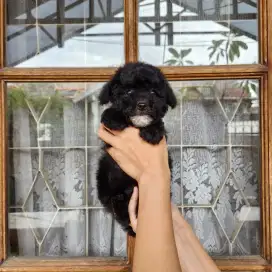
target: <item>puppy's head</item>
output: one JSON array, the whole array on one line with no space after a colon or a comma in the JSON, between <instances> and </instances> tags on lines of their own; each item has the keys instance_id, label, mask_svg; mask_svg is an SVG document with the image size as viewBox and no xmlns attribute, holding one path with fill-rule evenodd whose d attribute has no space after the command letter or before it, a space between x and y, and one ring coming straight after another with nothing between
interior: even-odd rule
<instances>
[{"instance_id":1,"label":"puppy's head","mask_svg":"<svg viewBox=\"0 0 272 272\"><path fill-rule=\"evenodd\" d=\"M177 102L174 94L165 77L159 69L151 65L139 62L134 63L129 63L118 69L113 77L103 88L99 96L100 104L104 105L105 104L111 103L113 107L121 111L132 123L136 127L145 127L163 118L169 106L172 108L176 107Z\"/></svg>"}]
</instances>

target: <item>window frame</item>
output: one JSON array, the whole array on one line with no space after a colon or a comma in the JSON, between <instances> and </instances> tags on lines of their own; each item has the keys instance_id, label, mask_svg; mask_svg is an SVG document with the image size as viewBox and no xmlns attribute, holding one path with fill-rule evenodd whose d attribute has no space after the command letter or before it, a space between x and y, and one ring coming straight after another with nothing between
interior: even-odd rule
<instances>
[{"instance_id":1,"label":"window frame","mask_svg":"<svg viewBox=\"0 0 272 272\"><path fill-rule=\"evenodd\" d=\"M260 203L261 207L261 225L262 239L261 256L225 257L216 258L215 260L221 270L227 271L234 270L259 270L265 270L271 267L272 249L272 155L271 151L272 145L272 54L267 54L272 51L272 0L258 0L259 14L259 64L247 65L197 66L187 67L159 67L165 74L168 80L203 80L212 79L216 80L227 79L256 79L260 81L261 129L261 179L260 183L261 193ZM64 258L29 258L21 257L7 258L7 235L8 231L7 208L7 131L6 108L6 84L10 82L97 82L108 80L114 73L116 68L17 68L5 67L5 34L6 16L5 12L6 0L0 0L0 7L0 271L20 271L23 267L25 271L42 271L47 272L56 270L61 271L130 271L133 258L135 239L128 236L128 244L127 248L128 256L126 261L114 258L97 258L89 257L68 259ZM125 61L129 62L138 60L138 0L124 0L124 41Z\"/></svg>"}]
</instances>

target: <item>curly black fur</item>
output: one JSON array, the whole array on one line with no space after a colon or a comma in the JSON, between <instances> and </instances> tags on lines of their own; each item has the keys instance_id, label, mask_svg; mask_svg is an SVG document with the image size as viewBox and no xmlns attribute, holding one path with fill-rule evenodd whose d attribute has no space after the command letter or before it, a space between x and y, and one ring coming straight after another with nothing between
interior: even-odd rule
<instances>
[{"instance_id":1,"label":"curly black fur","mask_svg":"<svg viewBox=\"0 0 272 272\"><path fill-rule=\"evenodd\" d=\"M104 111L101 118L101 122L110 129L117 130L122 130L129 126L134 126L139 128L141 137L146 141L152 144L158 144L162 138L166 133L162 119L168 110L168 106L174 108L177 103L174 93L161 71L157 68L148 64L139 62L135 63L129 63L119 68L113 77L103 88L100 94L99 99L101 105L111 103L110 107ZM99 199L107 211L113 214L115 218L128 233L134 236L135 234L129 224L128 205L133 189L137 185L136 181L123 172L113 159L109 156L107 152L104 152L100 160L97 175L97 187ZM169 157L170 170L172 164L170 156Z\"/></svg>"}]
</instances>

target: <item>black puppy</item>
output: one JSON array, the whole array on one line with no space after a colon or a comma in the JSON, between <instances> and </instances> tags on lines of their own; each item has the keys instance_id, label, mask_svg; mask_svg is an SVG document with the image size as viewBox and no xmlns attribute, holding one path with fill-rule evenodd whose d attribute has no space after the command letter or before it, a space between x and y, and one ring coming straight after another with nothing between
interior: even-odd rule
<instances>
[{"instance_id":1,"label":"black puppy","mask_svg":"<svg viewBox=\"0 0 272 272\"><path fill-rule=\"evenodd\" d=\"M99 97L100 104L103 105L110 103L110 107L104 111L101 118L101 122L107 127L114 130L122 130L129 126L133 126L139 128L141 137L146 141L152 144L158 144L166 133L162 119L168 110L168 106L174 108L177 103L175 96L165 77L159 69L151 65L138 62L136 63L129 63L118 69L112 79L103 87ZM135 180L128 176L116 163L106 151L100 159L97 175L97 187L99 200L106 209L113 214L115 218L128 233L134 236L135 234L129 224L128 204L134 188L137 184ZM171 160L169 155L170 170L171 168Z\"/></svg>"}]
</instances>

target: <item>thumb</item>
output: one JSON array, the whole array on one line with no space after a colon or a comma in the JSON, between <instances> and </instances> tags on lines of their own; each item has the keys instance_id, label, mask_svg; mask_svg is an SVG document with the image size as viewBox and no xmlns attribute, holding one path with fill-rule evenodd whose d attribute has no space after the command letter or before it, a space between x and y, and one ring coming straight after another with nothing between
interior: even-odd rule
<instances>
[{"instance_id":1,"label":"thumb","mask_svg":"<svg viewBox=\"0 0 272 272\"><path fill-rule=\"evenodd\" d=\"M134 187L133 193L130 200L128 208L129 215L130 221L131 226L134 232L136 233L137 225L137 219L136 212L137 214L138 197L139 197L138 188L136 187Z\"/></svg>"}]
</instances>

